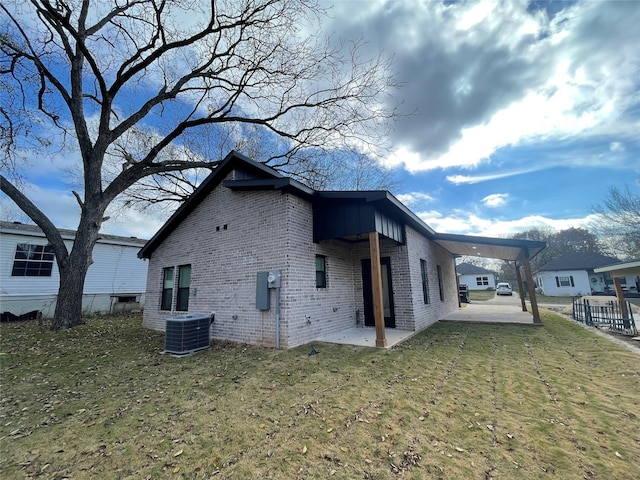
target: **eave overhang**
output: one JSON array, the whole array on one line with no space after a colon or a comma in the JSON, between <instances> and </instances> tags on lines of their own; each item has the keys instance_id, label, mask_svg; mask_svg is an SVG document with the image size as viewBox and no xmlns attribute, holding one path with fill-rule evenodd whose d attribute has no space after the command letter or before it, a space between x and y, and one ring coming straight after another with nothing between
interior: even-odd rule
<instances>
[{"instance_id":1,"label":"eave overhang","mask_svg":"<svg viewBox=\"0 0 640 480\"><path fill-rule=\"evenodd\" d=\"M615 264L594 269L594 273L608 273L614 278L619 277L617 278L628 276L640 276L640 259L631 261Z\"/></svg>"},{"instance_id":2,"label":"eave overhang","mask_svg":"<svg viewBox=\"0 0 640 480\"><path fill-rule=\"evenodd\" d=\"M518 264L525 259L530 260L547 247L545 242L526 240L451 234L440 233L436 233L434 239L435 242L451 253L457 256L475 256L513 261Z\"/></svg>"}]
</instances>

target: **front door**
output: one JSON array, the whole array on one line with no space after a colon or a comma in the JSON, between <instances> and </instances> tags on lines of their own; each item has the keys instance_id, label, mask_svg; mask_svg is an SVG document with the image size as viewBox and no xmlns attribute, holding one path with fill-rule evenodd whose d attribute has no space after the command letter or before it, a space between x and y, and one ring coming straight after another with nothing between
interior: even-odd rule
<instances>
[{"instance_id":1,"label":"front door","mask_svg":"<svg viewBox=\"0 0 640 480\"><path fill-rule=\"evenodd\" d=\"M391 274L390 257L381 257L381 264L382 287L383 297L383 311L385 326L387 328L395 328L395 321L393 299L392 291ZM372 286L371 263L371 259L362 259L362 275L363 289L365 326L375 326L375 322L373 310L373 297Z\"/></svg>"}]
</instances>

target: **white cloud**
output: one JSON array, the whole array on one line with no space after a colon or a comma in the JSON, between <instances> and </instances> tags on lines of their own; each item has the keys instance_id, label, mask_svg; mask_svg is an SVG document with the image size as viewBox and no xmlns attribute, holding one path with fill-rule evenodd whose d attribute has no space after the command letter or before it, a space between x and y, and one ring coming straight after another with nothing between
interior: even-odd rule
<instances>
[{"instance_id":1,"label":"white cloud","mask_svg":"<svg viewBox=\"0 0 640 480\"><path fill-rule=\"evenodd\" d=\"M632 2L584 2L559 4L560 12L532 11L528 2L491 2L482 0L444 5L436 2L376 2L371 5L358 3L358 16L347 14L351 2L340 2L334 25L341 34L361 31L372 43L372 47L394 51L399 78L407 83L400 93L411 100L410 105L417 114L401 120L392 140L397 150L386 160L389 165L402 165L411 172L442 168L474 166L487 161L500 149L548 141L561 142L611 137L635 139L640 125L633 112L640 102L638 73L640 62L637 47L640 42L640 9Z\"/></svg>"},{"instance_id":2,"label":"white cloud","mask_svg":"<svg viewBox=\"0 0 640 480\"><path fill-rule=\"evenodd\" d=\"M609 147L611 152L621 152L625 151L625 148L623 143L621 142L616 142L611 142Z\"/></svg>"},{"instance_id":3,"label":"white cloud","mask_svg":"<svg viewBox=\"0 0 640 480\"><path fill-rule=\"evenodd\" d=\"M495 208L506 206L508 202L509 198L509 194L493 194L483 197L482 202L486 207Z\"/></svg>"},{"instance_id":4,"label":"white cloud","mask_svg":"<svg viewBox=\"0 0 640 480\"><path fill-rule=\"evenodd\" d=\"M488 218L484 218L464 210L455 210L445 216L438 211L429 211L415 212L418 216L437 232L446 233L486 236L500 238L535 228L546 229L565 230L569 228L587 228L594 216L590 215L580 218L562 218L554 219L539 215L528 215L520 218L508 220Z\"/></svg>"},{"instance_id":5,"label":"white cloud","mask_svg":"<svg viewBox=\"0 0 640 480\"><path fill-rule=\"evenodd\" d=\"M423 192L410 192L412 193L402 194L396 195L396 198L406 206L411 207L420 204L432 202L435 199L430 195Z\"/></svg>"}]
</instances>

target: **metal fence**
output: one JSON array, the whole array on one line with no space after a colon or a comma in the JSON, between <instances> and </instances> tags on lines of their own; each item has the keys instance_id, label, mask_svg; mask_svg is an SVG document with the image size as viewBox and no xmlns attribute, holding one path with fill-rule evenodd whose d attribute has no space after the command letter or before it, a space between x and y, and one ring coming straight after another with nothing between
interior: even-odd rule
<instances>
[{"instance_id":1,"label":"metal fence","mask_svg":"<svg viewBox=\"0 0 640 480\"><path fill-rule=\"evenodd\" d=\"M588 299L580 298L573 298L573 319L587 325L599 327L604 326L617 333L625 335L636 336L638 333L633 316L630 302L627 300L620 301L616 300L612 300L600 305L591 305Z\"/></svg>"}]
</instances>

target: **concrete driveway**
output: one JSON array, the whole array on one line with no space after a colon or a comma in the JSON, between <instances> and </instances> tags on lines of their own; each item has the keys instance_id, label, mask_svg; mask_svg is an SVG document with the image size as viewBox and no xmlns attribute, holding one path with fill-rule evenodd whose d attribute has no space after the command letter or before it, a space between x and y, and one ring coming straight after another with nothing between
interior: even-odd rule
<instances>
[{"instance_id":1,"label":"concrete driveway","mask_svg":"<svg viewBox=\"0 0 640 480\"><path fill-rule=\"evenodd\" d=\"M516 292L511 296L495 296L493 299L485 301L474 301L468 304L465 304L455 312L446 317L441 321L484 323L542 325L533 323L533 317L531 313L522 311L520 299Z\"/></svg>"}]
</instances>

